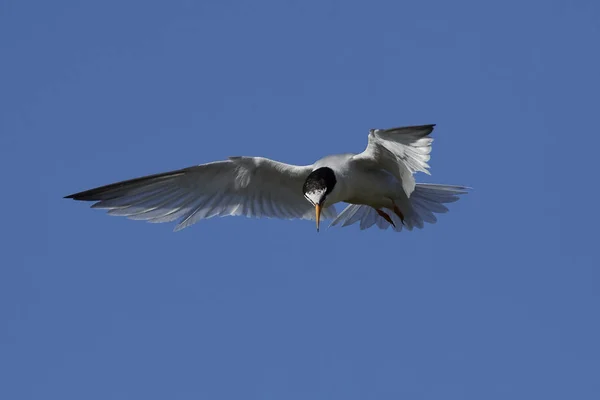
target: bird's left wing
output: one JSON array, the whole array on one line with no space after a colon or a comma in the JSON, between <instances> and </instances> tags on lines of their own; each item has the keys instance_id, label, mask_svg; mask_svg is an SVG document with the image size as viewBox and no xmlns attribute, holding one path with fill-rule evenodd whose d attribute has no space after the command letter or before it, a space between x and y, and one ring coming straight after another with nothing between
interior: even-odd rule
<instances>
[{"instance_id":1,"label":"bird's left wing","mask_svg":"<svg viewBox=\"0 0 600 400\"><path fill-rule=\"evenodd\" d=\"M229 216L266 217L286 219L315 219L314 207L303 197L302 186L307 176L312 170L312 166L297 166L283 163L260 157L232 157L227 160L200 165L178 170L115 183L67 196L76 200L97 201L92 207L107 209L109 214L157 223L179 220L175 230L180 230L193 224L202 219L218 216ZM330 207L323 210L323 218L332 218L336 216L335 208Z\"/></svg>"},{"instance_id":2,"label":"bird's left wing","mask_svg":"<svg viewBox=\"0 0 600 400\"><path fill-rule=\"evenodd\" d=\"M430 158L431 146L433 139L427 136L433 131L435 124L427 125L403 127L387 129L373 129L369 132L367 149L363 152L354 156L353 160L364 163L367 167L383 169L395 176L402 184L404 190L409 197L413 191L416 183L413 174L417 172L423 172L429 174L427 162Z\"/></svg>"}]
</instances>

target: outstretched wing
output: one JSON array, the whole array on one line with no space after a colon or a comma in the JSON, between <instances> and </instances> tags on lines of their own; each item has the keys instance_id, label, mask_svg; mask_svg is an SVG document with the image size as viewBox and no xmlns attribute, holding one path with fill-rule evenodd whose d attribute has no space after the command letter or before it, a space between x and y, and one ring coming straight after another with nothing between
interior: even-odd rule
<instances>
[{"instance_id":1,"label":"outstretched wing","mask_svg":"<svg viewBox=\"0 0 600 400\"><path fill-rule=\"evenodd\" d=\"M178 170L115 183L67 196L75 200L96 201L92 208L109 209L108 214L127 217L131 219L159 223L180 220L174 230L180 230L193 224L202 219L218 216L230 216L265 217L287 219L315 219L314 207L304 198L302 188L305 179L312 170L312 166L295 166L259 157L232 157L227 160L200 165ZM336 216L335 208L330 207L323 210L322 218L332 218Z\"/></svg>"},{"instance_id":2,"label":"outstretched wing","mask_svg":"<svg viewBox=\"0 0 600 400\"><path fill-rule=\"evenodd\" d=\"M404 190L409 197L414 190L415 182L413 174L419 171L429 174L427 162L430 158L432 138L426 137L433 131L435 124L418 126L403 127L388 129L372 129L369 135L367 147L365 151L353 157L354 160L368 164L372 168L378 168L386 170L397 178L402 184Z\"/></svg>"}]
</instances>

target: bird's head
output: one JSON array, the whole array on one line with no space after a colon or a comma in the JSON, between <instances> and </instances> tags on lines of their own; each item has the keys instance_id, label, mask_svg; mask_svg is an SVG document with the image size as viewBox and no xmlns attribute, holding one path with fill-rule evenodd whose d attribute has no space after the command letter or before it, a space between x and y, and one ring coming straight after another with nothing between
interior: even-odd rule
<instances>
[{"instance_id":1,"label":"bird's head","mask_svg":"<svg viewBox=\"0 0 600 400\"><path fill-rule=\"evenodd\" d=\"M319 231L320 217L322 207L328 195L332 192L337 180L332 169L328 167L323 167L316 169L309 174L303 186L303 192L306 199L315 207L317 231Z\"/></svg>"}]
</instances>

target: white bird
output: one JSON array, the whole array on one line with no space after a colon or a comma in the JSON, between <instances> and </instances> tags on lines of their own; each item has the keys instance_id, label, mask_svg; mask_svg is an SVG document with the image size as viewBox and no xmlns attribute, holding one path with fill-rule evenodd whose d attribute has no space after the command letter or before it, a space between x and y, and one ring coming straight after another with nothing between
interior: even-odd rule
<instances>
[{"instance_id":1,"label":"white bird","mask_svg":"<svg viewBox=\"0 0 600 400\"><path fill-rule=\"evenodd\" d=\"M424 222L436 223L435 213L443 213L449 210L443 204L458 201L458 195L467 193L468 187L445 185L416 183L413 175L417 172L428 173L432 139L428 137L436 125L424 125L387 129L370 129L367 148L360 154L328 155L311 165L301 166L287 164L261 157L234 157L224 160L120 182L66 196L71 199L97 202L91 207L109 209L108 214L156 223L179 221L174 231L183 229L203 219L219 216L237 216L316 220L318 232L321 218L333 220L330 226L338 225L347 226L360 221L360 228L365 229L375 225L382 229L391 227L395 230L422 228ZM338 215L334 205L340 202L351 203Z\"/></svg>"}]
</instances>

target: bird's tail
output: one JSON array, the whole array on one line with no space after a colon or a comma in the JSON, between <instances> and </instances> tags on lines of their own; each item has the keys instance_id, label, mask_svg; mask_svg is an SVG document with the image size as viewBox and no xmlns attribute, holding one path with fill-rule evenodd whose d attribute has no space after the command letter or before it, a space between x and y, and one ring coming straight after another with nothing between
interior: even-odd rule
<instances>
[{"instance_id":1,"label":"bird's tail","mask_svg":"<svg viewBox=\"0 0 600 400\"><path fill-rule=\"evenodd\" d=\"M367 229L376 224L381 229L387 229L391 226L396 231L401 231L403 227L411 231L415 227L420 229L424 227L425 222L433 224L437 221L436 213L444 213L449 210L444 204L455 202L459 199L459 195L466 194L470 188L463 186L433 184L426 184L418 183L416 186L409 199L412 207L412 211L404 215L404 224L401 220L394 212L388 212L389 217L393 220L394 225L390 224L386 219L379 215L375 209L369 206L363 205L350 205L343 210L333 221L330 226L340 225L341 227L348 226L360 221L360 229Z\"/></svg>"}]
</instances>

